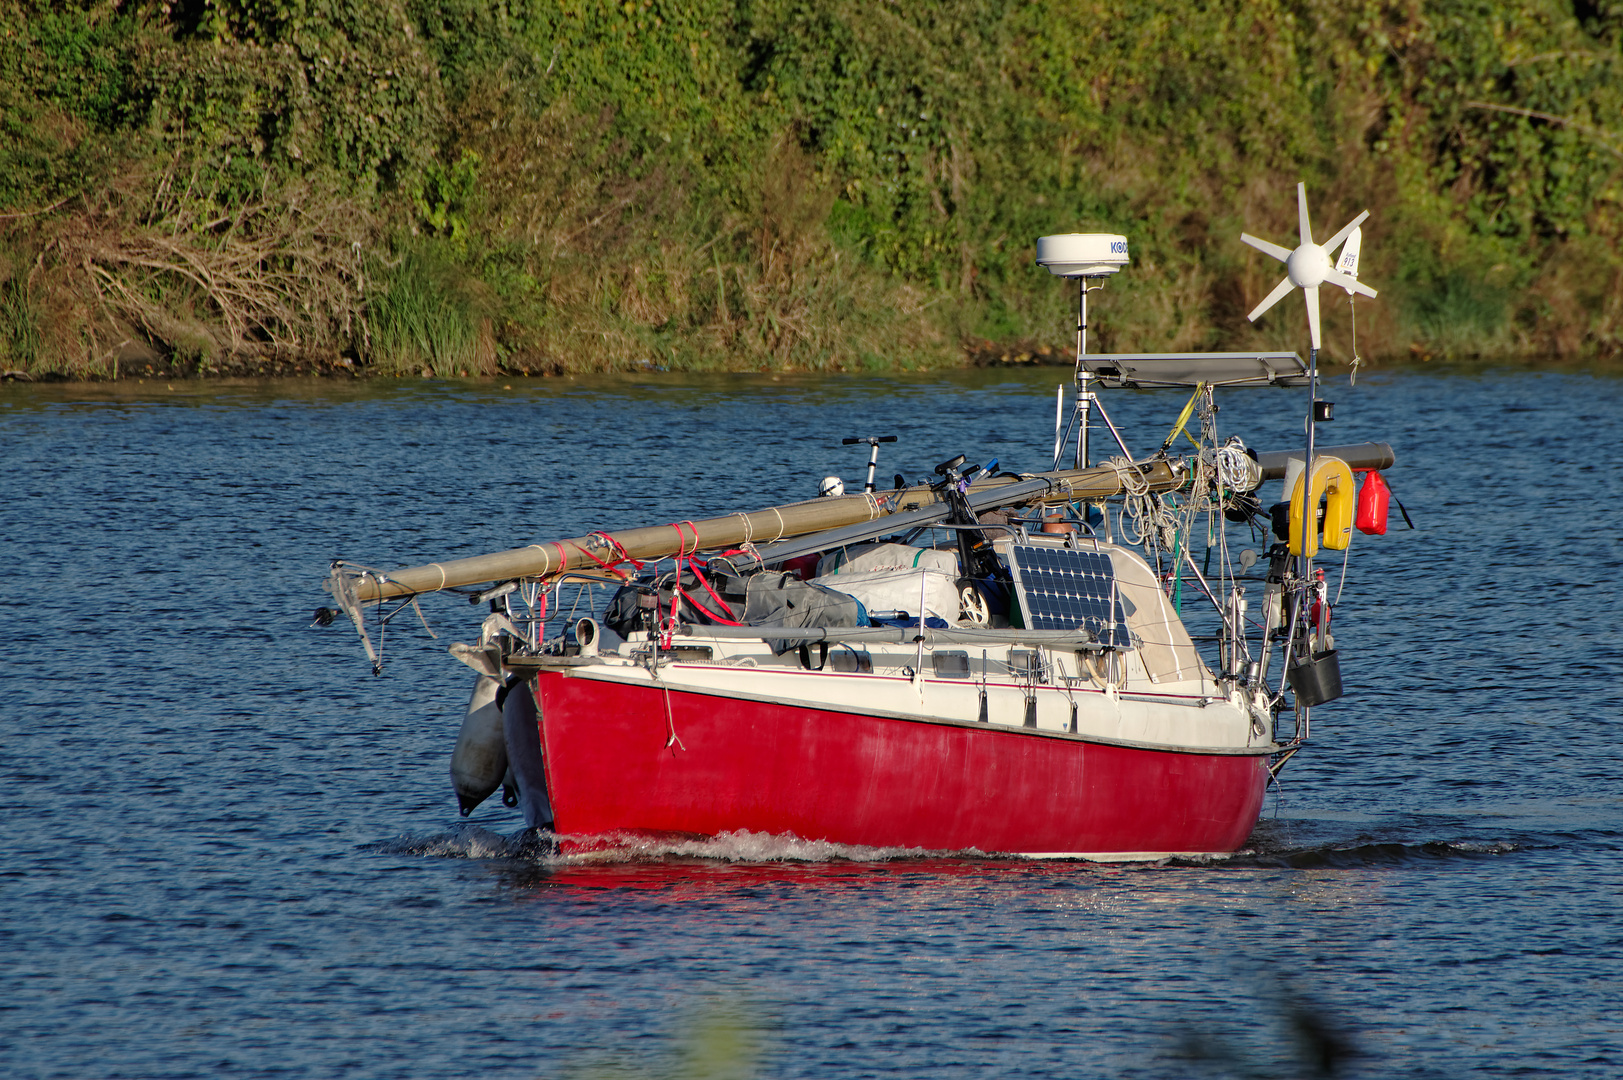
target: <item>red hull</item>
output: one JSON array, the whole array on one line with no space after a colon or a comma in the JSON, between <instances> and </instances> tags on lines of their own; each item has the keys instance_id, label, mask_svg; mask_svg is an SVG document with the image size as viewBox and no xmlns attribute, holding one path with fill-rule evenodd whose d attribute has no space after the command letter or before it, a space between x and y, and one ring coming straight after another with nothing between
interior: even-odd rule
<instances>
[{"instance_id":1,"label":"red hull","mask_svg":"<svg viewBox=\"0 0 1623 1080\"><path fill-rule=\"evenodd\" d=\"M708 836L740 829L851 845L1044 854L1233 852L1245 841L1259 816L1267 778L1267 757L1166 752L1101 744L1005 728L910 721L677 691L669 692L670 723L662 689L569 677L557 671L540 673L537 686L548 788L559 835L582 836L619 832ZM667 746L672 725L681 743Z\"/></svg>"}]
</instances>

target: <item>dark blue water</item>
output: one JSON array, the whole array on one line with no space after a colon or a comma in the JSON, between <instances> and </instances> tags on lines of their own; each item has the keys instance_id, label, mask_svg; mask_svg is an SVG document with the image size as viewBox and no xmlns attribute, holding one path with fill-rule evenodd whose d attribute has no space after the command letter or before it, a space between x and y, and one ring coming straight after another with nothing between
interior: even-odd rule
<instances>
[{"instance_id":1,"label":"dark blue water","mask_svg":"<svg viewBox=\"0 0 1623 1080\"><path fill-rule=\"evenodd\" d=\"M374 679L351 630L308 626L330 558L404 565L619 525L655 523L806 496L831 471L856 481L865 456L841 436L897 433L880 466L916 477L956 451L1029 470L1044 465L1056 373L911 380L636 382L499 387L415 384L3 389L0 412L0 1074L8 1077L1213 1076L1344 1076L1623 1075L1623 590L1623 385L1583 375L1380 376L1338 388L1330 441L1390 440L1401 456L1390 480L1420 528L1355 540L1336 628L1349 696L1316 712L1312 746L1292 762L1248 851L1226 862L1125 868L835 850L750 837L598 863L552 863L507 851L517 814L490 804L461 824L445 771L471 676L443 650L473 635L476 613L458 598L424 604L438 641L402 618L387 637L385 676ZM1265 449L1293 446L1299 394L1232 393L1219 420ZM1117 395L1107 400L1140 449L1159 443L1183 402L1177 395Z\"/></svg>"}]
</instances>

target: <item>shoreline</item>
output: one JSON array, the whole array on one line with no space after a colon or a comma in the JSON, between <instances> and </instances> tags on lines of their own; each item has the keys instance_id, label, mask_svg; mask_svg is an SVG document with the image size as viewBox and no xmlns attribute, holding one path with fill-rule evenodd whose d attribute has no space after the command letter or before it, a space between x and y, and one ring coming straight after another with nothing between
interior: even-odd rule
<instances>
[{"instance_id":1,"label":"shoreline","mask_svg":"<svg viewBox=\"0 0 1623 1080\"><path fill-rule=\"evenodd\" d=\"M638 367L601 366L583 370L505 368L484 372L384 371L358 365L348 359L203 364L121 365L115 374L49 372L36 374L18 369L0 371L0 386L140 385L148 382L210 384L275 382L293 379L375 384L396 381L488 383L509 380L542 383L600 378L671 376L757 376L773 378L886 377L1000 370L1073 369L1074 356L1044 347L976 350L956 364L909 365L901 363L870 369L741 369L722 367L669 368L646 363ZM1483 374L1497 370L1520 372L1542 370L1610 376L1623 374L1623 357L1601 354L1566 356L1510 355L1451 357L1422 355L1362 361L1360 375L1392 373ZM1332 376L1350 371L1348 363L1320 355L1321 370Z\"/></svg>"}]
</instances>

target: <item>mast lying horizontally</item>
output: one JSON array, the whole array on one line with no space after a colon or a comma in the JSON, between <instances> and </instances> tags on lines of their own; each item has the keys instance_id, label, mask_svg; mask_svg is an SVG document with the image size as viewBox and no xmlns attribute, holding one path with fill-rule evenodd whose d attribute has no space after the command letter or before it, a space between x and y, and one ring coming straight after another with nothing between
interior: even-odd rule
<instances>
[{"instance_id":1,"label":"mast lying horizontally","mask_svg":"<svg viewBox=\"0 0 1623 1080\"><path fill-rule=\"evenodd\" d=\"M520 579L544 581L575 571L594 572L627 560L651 560L722 548L770 544L781 540L871 522L884 532L886 522L899 514L947 505L930 486L919 485L887 494L861 494L823 498L723 516L537 543L506 551L382 572L336 561L325 587L339 598L365 604L452 588ZM1130 465L1115 464L1023 476L1002 476L980 480L969 487L968 500L979 511L1014 505L1060 504L1073 500L1096 501L1123 493L1123 473L1132 476L1135 490L1174 491L1187 482L1187 469L1180 460L1159 457ZM1331 448L1356 468L1384 468L1393 457L1385 443ZM1283 475L1283 454L1264 455L1265 474Z\"/></svg>"}]
</instances>

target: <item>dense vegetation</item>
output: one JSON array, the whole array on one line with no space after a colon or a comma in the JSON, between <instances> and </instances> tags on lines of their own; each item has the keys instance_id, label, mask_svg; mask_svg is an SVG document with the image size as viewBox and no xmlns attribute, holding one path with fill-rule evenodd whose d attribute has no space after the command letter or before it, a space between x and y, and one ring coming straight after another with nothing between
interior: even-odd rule
<instances>
[{"instance_id":1,"label":"dense vegetation","mask_svg":"<svg viewBox=\"0 0 1623 1080\"><path fill-rule=\"evenodd\" d=\"M1295 236L1294 183L1306 180L1320 237L1367 206L1363 273L1383 294L1356 307L1363 356L1607 356L1623 343L1623 0L1228 0L1157 4L1134 0L634 0L613 4L573 0L0 0L0 367L38 374L235 370L330 364L382 371L571 371L614 368L841 369L935 365L1045 351L1064 354L1074 293L1032 266L1032 240L1047 231L1109 230L1130 236L1135 264L1107 286L1095 325L1099 348L1302 347L1301 305L1284 304L1253 328L1243 316L1279 277L1279 265L1237 243L1241 228L1284 242ZM1350 357L1348 301L1326 290L1328 354Z\"/></svg>"}]
</instances>

